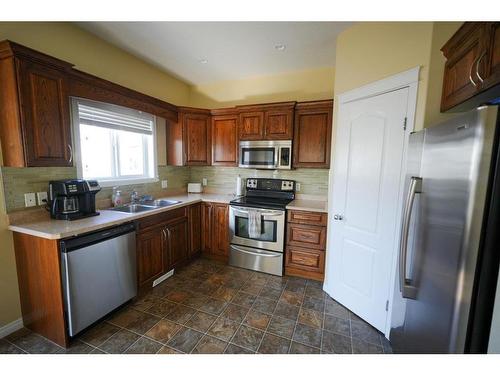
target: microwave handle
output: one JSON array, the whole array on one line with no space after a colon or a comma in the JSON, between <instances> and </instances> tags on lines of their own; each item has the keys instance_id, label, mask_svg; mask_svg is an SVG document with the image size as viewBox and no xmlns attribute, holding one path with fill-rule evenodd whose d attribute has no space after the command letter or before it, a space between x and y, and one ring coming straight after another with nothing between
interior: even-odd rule
<instances>
[{"instance_id":1,"label":"microwave handle","mask_svg":"<svg viewBox=\"0 0 500 375\"><path fill-rule=\"evenodd\" d=\"M281 149L278 145L275 149L274 158L274 167L277 168L279 167L279 162L280 158L279 158L281 150Z\"/></svg>"}]
</instances>

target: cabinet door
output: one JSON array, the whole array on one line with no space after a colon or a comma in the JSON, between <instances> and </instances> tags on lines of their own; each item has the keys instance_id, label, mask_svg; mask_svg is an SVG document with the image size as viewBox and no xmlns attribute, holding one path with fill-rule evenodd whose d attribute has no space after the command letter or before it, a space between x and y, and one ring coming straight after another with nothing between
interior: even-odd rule
<instances>
[{"instance_id":1,"label":"cabinet door","mask_svg":"<svg viewBox=\"0 0 500 375\"><path fill-rule=\"evenodd\" d=\"M235 115L229 115L225 116L212 116L212 165L237 166L238 153L237 130L238 117Z\"/></svg>"},{"instance_id":2,"label":"cabinet door","mask_svg":"<svg viewBox=\"0 0 500 375\"><path fill-rule=\"evenodd\" d=\"M189 255L188 222L187 218L185 216L184 218L174 221L165 226L166 236L166 251L168 255L168 266L166 270L167 271L175 268L187 260Z\"/></svg>"},{"instance_id":3,"label":"cabinet door","mask_svg":"<svg viewBox=\"0 0 500 375\"><path fill-rule=\"evenodd\" d=\"M210 119L207 115L187 113L183 115L184 133L184 153L185 165L210 165Z\"/></svg>"},{"instance_id":4,"label":"cabinet door","mask_svg":"<svg viewBox=\"0 0 500 375\"><path fill-rule=\"evenodd\" d=\"M20 73L20 87L21 113L24 141L26 166L72 166L72 159L71 136L69 114L69 102L66 85L66 77L63 72L33 62L21 61L19 65Z\"/></svg>"},{"instance_id":5,"label":"cabinet door","mask_svg":"<svg viewBox=\"0 0 500 375\"><path fill-rule=\"evenodd\" d=\"M194 256L201 251L201 222L202 224L201 217L201 204L198 203L189 207L189 226L190 248L189 252L190 256Z\"/></svg>"},{"instance_id":6,"label":"cabinet door","mask_svg":"<svg viewBox=\"0 0 500 375\"><path fill-rule=\"evenodd\" d=\"M444 72L443 87L441 106L441 110L445 111L475 95L480 89L481 83L476 74L476 68L480 69L479 64L479 60L485 52L486 47L485 38L486 27L481 23L465 24L442 49L447 59Z\"/></svg>"},{"instance_id":7,"label":"cabinet door","mask_svg":"<svg viewBox=\"0 0 500 375\"><path fill-rule=\"evenodd\" d=\"M209 254L212 252L212 212L213 212L212 208L212 204L208 203L202 203L201 208L202 209L201 216L201 223L202 235L201 242L202 252Z\"/></svg>"},{"instance_id":8,"label":"cabinet door","mask_svg":"<svg viewBox=\"0 0 500 375\"><path fill-rule=\"evenodd\" d=\"M164 257L164 237L161 228L155 228L150 230L139 232L137 236L137 263L138 283L140 287L152 282L155 279L164 273L165 258Z\"/></svg>"},{"instance_id":9,"label":"cabinet door","mask_svg":"<svg viewBox=\"0 0 500 375\"><path fill-rule=\"evenodd\" d=\"M264 112L249 112L245 113L241 113L239 119L239 140L262 140L264 136L264 131L263 127L264 121Z\"/></svg>"},{"instance_id":10,"label":"cabinet door","mask_svg":"<svg viewBox=\"0 0 500 375\"><path fill-rule=\"evenodd\" d=\"M264 127L264 138L270 140L287 140L292 139L292 130L293 114L293 110L271 110L265 112Z\"/></svg>"},{"instance_id":11,"label":"cabinet door","mask_svg":"<svg viewBox=\"0 0 500 375\"><path fill-rule=\"evenodd\" d=\"M285 260L286 274L295 274L316 279L322 279L324 273L325 261L325 251L307 248L287 246L286 251ZM289 272L293 269L300 271L298 272Z\"/></svg>"},{"instance_id":12,"label":"cabinet door","mask_svg":"<svg viewBox=\"0 0 500 375\"><path fill-rule=\"evenodd\" d=\"M229 252L229 233L228 212L229 212L227 204L213 204L213 211L212 234L212 253L216 255L224 256L228 256Z\"/></svg>"},{"instance_id":13,"label":"cabinet door","mask_svg":"<svg viewBox=\"0 0 500 375\"><path fill-rule=\"evenodd\" d=\"M293 166L297 168L309 167L310 168L329 168L330 164L331 132L332 128L332 105L321 108L301 109L295 110L294 133L294 149Z\"/></svg>"},{"instance_id":14,"label":"cabinet door","mask_svg":"<svg viewBox=\"0 0 500 375\"><path fill-rule=\"evenodd\" d=\"M483 86L486 88L493 86L500 83L500 22L493 22L488 24L488 28L487 30L489 42L488 51L484 58L488 63L485 75L482 70L480 73L484 78L484 82Z\"/></svg>"}]
</instances>

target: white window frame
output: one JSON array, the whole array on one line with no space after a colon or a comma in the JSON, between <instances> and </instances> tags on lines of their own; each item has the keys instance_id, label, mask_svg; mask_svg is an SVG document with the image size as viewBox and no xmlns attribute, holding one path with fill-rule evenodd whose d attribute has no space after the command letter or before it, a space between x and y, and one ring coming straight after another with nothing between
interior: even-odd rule
<instances>
[{"instance_id":1,"label":"white window frame","mask_svg":"<svg viewBox=\"0 0 500 375\"><path fill-rule=\"evenodd\" d=\"M74 160L76 165L78 178L83 178L83 170L81 153L80 130L80 125L78 103L86 104L100 108L111 110L118 110L120 112L140 113L140 111L112 104L76 97L71 97L71 115L73 138ZM153 170L154 177L146 177L142 176L135 178L134 177L120 178L92 177L94 179L98 180L101 187L109 187L131 185L147 183L154 183L159 181L157 157L157 153L156 116L153 116L152 138ZM115 159L112 165L113 169L119 166L118 152L114 152ZM145 167L149 162L149 155L145 155L144 161ZM119 147L114 139L114 149Z\"/></svg>"}]
</instances>

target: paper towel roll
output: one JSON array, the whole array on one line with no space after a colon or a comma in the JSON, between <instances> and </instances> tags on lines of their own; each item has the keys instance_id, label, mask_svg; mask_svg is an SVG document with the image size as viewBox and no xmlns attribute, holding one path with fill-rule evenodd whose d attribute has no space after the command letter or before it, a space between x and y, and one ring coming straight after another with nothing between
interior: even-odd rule
<instances>
[{"instance_id":1,"label":"paper towel roll","mask_svg":"<svg viewBox=\"0 0 500 375\"><path fill-rule=\"evenodd\" d=\"M236 187L235 192L237 196L242 196L244 195L243 190L243 186L242 179L240 175L238 175L236 181Z\"/></svg>"}]
</instances>

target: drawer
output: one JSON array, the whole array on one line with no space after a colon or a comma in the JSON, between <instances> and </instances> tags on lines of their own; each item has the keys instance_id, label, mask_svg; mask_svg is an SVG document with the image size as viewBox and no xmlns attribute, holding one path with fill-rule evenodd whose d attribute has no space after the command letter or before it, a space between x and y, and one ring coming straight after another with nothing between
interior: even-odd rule
<instances>
[{"instance_id":1,"label":"drawer","mask_svg":"<svg viewBox=\"0 0 500 375\"><path fill-rule=\"evenodd\" d=\"M325 258L325 252L320 250L308 249L295 247L291 246L287 246L286 250L285 259L285 264L287 269L289 267L315 273L324 274Z\"/></svg>"},{"instance_id":2,"label":"drawer","mask_svg":"<svg viewBox=\"0 0 500 375\"><path fill-rule=\"evenodd\" d=\"M304 225L289 223L287 226L287 245L306 247L307 248L312 248L320 250L325 250L326 244L326 227Z\"/></svg>"},{"instance_id":3,"label":"drawer","mask_svg":"<svg viewBox=\"0 0 500 375\"><path fill-rule=\"evenodd\" d=\"M138 226L138 231L149 229L154 226L158 225L162 225L169 221L183 217L187 217L187 207L183 207L176 209L156 214L137 220Z\"/></svg>"},{"instance_id":4,"label":"drawer","mask_svg":"<svg viewBox=\"0 0 500 375\"><path fill-rule=\"evenodd\" d=\"M327 224L327 215L326 213L306 211L296 210L288 210L288 222L294 223L311 225L326 226Z\"/></svg>"}]
</instances>

